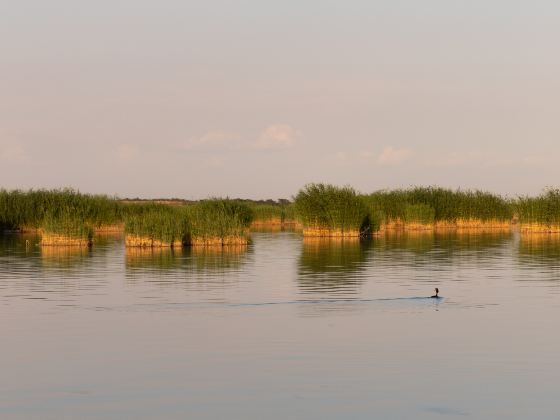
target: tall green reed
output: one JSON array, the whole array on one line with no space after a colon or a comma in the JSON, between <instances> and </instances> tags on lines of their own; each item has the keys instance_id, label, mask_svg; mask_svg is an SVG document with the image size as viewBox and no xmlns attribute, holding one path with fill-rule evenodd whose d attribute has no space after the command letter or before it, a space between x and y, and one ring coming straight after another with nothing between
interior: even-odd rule
<instances>
[{"instance_id":1,"label":"tall green reed","mask_svg":"<svg viewBox=\"0 0 560 420\"><path fill-rule=\"evenodd\" d=\"M249 206L245 204L235 200L219 198L211 198L186 207L188 218L189 234L194 238L224 238L234 236L244 236L253 219L253 212Z\"/></svg>"},{"instance_id":2,"label":"tall green reed","mask_svg":"<svg viewBox=\"0 0 560 420\"><path fill-rule=\"evenodd\" d=\"M348 231L358 231L364 234L371 233L376 227L376 223L372 220L372 216L363 199L350 187L338 187L333 185L320 183L306 185L295 197L294 204L297 217L305 227L312 228Z\"/></svg>"},{"instance_id":3,"label":"tall green reed","mask_svg":"<svg viewBox=\"0 0 560 420\"><path fill-rule=\"evenodd\" d=\"M517 214L518 218L521 223L536 223L550 226L553 225L560 225L560 189L555 189L551 188L546 190L537 197L521 196L514 203L514 207Z\"/></svg>"}]
</instances>

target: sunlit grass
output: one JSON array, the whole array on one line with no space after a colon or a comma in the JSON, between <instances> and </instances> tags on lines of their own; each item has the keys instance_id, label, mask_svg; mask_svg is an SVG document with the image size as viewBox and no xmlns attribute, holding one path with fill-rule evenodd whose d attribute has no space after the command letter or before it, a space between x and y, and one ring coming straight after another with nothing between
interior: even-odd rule
<instances>
[{"instance_id":1,"label":"sunlit grass","mask_svg":"<svg viewBox=\"0 0 560 420\"><path fill-rule=\"evenodd\" d=\"M534 197L523 196L518 198L515 203L515 208L522 230L528 232L560 232L560 189L548 189L538 196Z\"/></svg>"},{"instance_id":2,"label":"sunlit grass","mask_svg":"<svg viewBox=\"0 0 560 420\"><path fill-rule=\"evenodd\" d=\"M309 236L363 236L371 234L377 226L372 219L371 213L362 197L358 195L352 187L339 187L327 184L309 184L296 194L294 203L297 217L304 227L304 235Z\"/></svg>"},{"instance_id":3,"label":"sunlit grass","mask_svg":"<svg viewBox=\"0 0 560 420\"><path fill-rule=\"evenodd\" d=\"M404 226L408 224L435 225L453 227L478 227L494 225L499 226L510 223L513 216L513 207L511 202L496 194L475 190L453 190L435 187L416 187L416 188L387 191L378 191L364 197L373 214L379 214L385 225L395 224Z\"/></svg>"}]
</instances>

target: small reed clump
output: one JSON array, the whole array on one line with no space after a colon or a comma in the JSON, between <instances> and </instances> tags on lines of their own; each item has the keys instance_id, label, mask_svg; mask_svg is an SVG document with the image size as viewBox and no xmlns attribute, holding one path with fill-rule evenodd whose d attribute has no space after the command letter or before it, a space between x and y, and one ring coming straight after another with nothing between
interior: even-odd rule
<instances>
[{"instance_id":1,"label":"small reed clump","mask_svg":"<svg viewBox=\"0 0 560 420\"><path fill-rule=\"evenodd\" d=\"M187 215L184 207L179 207L160 204L149 204L145 205L136 205L127 209L127 214L125 222L125 245L128 247L182 247L188 240L188 224Z\"/></svg>"},{"instance_id":2,"label":"small reed clump","mask_svg":"<svg viewBox=\"0 0 560 420\"><path fill-rule=\"evenodd\" d=\"M248 229L251 222L252 214L248 206L235 200L223 199L208 199L192 205L182 206L172 206L161 204L152 204L128 209L125 226L125 243L127 247L164 247L244 245L248 243Z\"/></svg>"},{"instance_id":3,"label":"small reed clump","mask_svg":"<svg viewBox=\"0 0 560 420\"><path fill-rule=\"evenodd\" d=\"M296 223L295 219L294 206L291 204L252 204L250 207L253 213L253 219L251 225L256 227L265 226L274 226L293 225Z\"/></svg>"},{"instance_id":4,"label":"small reed clump","mask_svg":"<svg viewBox=\"0 0 560 420\"><path fill-rule=\"evenodd\" d=\"M245 204L235 200L216 198L204 200L187 208L188 229L189 245L196 246L244 245L249 242L248 231L252 220L253 214L250 208Z\"/></svg>"},{"instance_id":5,"label":"small reed clump","mask_svg":"<svg viewBox=\"0 0 560 420\"><path fill-rule=\"evenodd\" d=\"M296 214L303 227L304 236L325 237L355 237L368 236L378 230L378 225L372 218L371 214L363 200L352 187L338 187L326 184L309 184L296 195L294 203Z\"/></svg>"},{"instance_id":6,"label":"small reed clump","mask_svg":"<svg viewBox=\"0 0 560 420\"><path fill-rule=\"evenodd\" d=\"M40 244L43 246L72 246L87 247L91 246L93 242L91 237L74 237L49 233L43 231L39 231L41 235L41 239Z\"/></svg>"},{"instance_id":7,"label":"small reed clump","mask_svg":"<svg viewBox=\"0 0 560 420\"><path fill-rule=\"evenodd\" d=\"M547 189L540 195L536 197L519 197L515 204L515 207L520 225L521 232L526 233L560 233L560 189Z\"/></svg>"},{"instance_id":8,"label":"small reed clump","mask_svg":"<svg viewBox=\"0 0 560 420\"><path fill-rule=\"evenodd\" d=\"M27 191L15 190L9 191L1 189L0 194L0 230L36 231L44 228L45 223L51 223L45 219L53 216L59 219L59 223L63 223L61 217L80 218L82 222L94 229L105 229L109 226L116 226L122 223L122 206L117 199L103 195L97 195L83 194L72 189L46 190L31 190Z\"/></svg>"},{"instance_id":9,"label":"small reed clump","mask_svg":"<svg viewBox=\"0 0 560 420\"><path fill-rule=\"evenodd\" d=\"M381 215L383 229L403 229L408 230L439 229L486 229L510 227L513 214L512 204L500 196L480 191L472 191L452 190L434 187L417 187L407 190L379 191L364 197L373 212Z\"/></svg>"},{"instance_id":10,"label":"small reed clump","mask_svg":"<svg viewBox=\"0 0 560 420\"><path fill-rule=\"evenodd\" d=\"M93 242L93 229L80 215L77 209L73 212L69 209L50 209L44 217L41 228L39 230L41 237L40 245L44 246L91 246Z\"/></svg>"},{"instance_id":11,"label":"small reed clump","mask_svg":"<svg viewBox=\"0 0 560 420\"><path fill-rule=\"evenodd\" d=\"M435 211L430 205L424 204L406 204L404 211L404 224L408 230L429 230L434 228Z\"/></svg>"}]
</instances>

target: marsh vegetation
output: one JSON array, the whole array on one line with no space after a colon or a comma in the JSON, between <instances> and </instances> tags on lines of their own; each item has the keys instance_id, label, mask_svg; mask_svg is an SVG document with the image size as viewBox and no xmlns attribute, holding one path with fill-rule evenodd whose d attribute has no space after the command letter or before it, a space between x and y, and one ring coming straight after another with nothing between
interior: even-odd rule
<instances>
[{"instance_id":1,"label":"marsh vegetation","mask_svg":"<svg viewBox=\"0 0 560 420\"><path fill-rule=\"evenodd\" d=\"M416 230L444 228L501 228L510 226L513 216L512 202L496 194L475 190L453 190L435 187L416 187L409 189L403 189L388 191L377 191L364 197L374 215L381 219L382 229L397 228Z\"/></svg>"},{"instance_id":2,"label":"marsh vegetation","mask_svg":"<svg viewBox=\"0 0 560 420\"><path fill-rule=\"evenodd\" d=\"M257 203L249 205L253 214L253 220L251 226L277 226L292 225L296 224L296 218L294 205L291 203L282 203L266 204Z\"/></svg>"},{"instance_id":3,"label":"marsh vegetation","mask_svg":"<svg viewBox=\"0 0 560 420\"><path fill-rule=\"evenodd\" d=\"M352 187L338 187L326 184L307 184L295 197L294 204L297 217L304 229L303 236L332 237L360 237L369 236L378 229L377 221L372 219L372 214L364 199Z\"/></svg>"},{"instance_id":4,"label":"marsh vegetation","mask_svg":"<svg viewBox=\"0 0 560 420\"><path fill-rule=\"evenodd\" d=\"M523 232L552 233L560 232L560 189L548 189L540 195L536 197L523 196L514 202L514 207Z\"/></svg>"},{"instance_id":5,"label":"marsh vegetation","mask_svg":"<svg viewBox=\"0 0 560 420\"><path fill-rule=\"evenodd\" d=\"M294 196L293 202L286 200L255 201L223 198L212 198L195 202L182 200L123 200L105 195L84 194L72 189L14 191L0 190L0 231L33 232L40 234L42 245L60 245L89 246L101 232L125 232L125 245L140 247L165 247L246 245L249 241L249 227L275 227L295 224L303 229L304 237L365 237L388 230L424 231L439 230L510 230L514 221L518 220L523 233L540 232L549 233L560 232L560 189L550 189L535 197L524 196L514 199L508 199L496 194L475 190L453 190L436 187L417 187L406 189L376 191L370 194L361 194L349 186L342 187L320 183L307 185Z\"/></svg>"}]
</instances>

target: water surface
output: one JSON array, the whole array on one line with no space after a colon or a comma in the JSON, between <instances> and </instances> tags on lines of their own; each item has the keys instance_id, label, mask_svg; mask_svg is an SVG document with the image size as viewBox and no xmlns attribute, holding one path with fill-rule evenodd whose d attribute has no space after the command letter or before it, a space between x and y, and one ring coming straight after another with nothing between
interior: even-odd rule
<instances>
[{"instance_id":1,"label":"water surface","mask_svg":"<svg viewBox=\"0 0 560 420\"><path fill-rule=\"evenodd\" d=\"M37 237L0 236L0 372L0 418L5 419L399 419L437 419L454 418L499 419L558 419L557 385L560 378L558 319L560 314L560 240L550 236L520 237L517 233L475 234L405 234L384 236L367 241L304 240L296 232L254 233L252 245L221 250L149 251L124 249L122 238L106 236L91 250L46 248L36 247ZM435 286L440 288L443 300L427 299Z\"/></svg>"}]
</instances>

